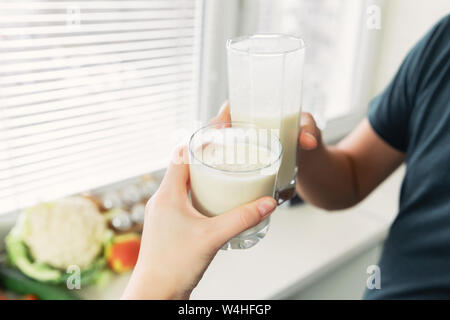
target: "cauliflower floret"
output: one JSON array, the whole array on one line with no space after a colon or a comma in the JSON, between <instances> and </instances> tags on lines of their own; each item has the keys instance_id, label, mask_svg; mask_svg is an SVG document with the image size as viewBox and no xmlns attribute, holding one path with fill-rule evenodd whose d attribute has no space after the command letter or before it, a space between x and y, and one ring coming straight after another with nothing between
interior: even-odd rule
<instances>
[{"instance_id":1,"label":"cauliflower floret","mask_svg":"<svg viewBox=\"0 0 450 320\"><path fill-rule=\"evenodd\" d=\"M24 240L36 262L45 263L54 267L64 269L71 265L76 265L83 269L90 266L102 249L103 241L106 230L106 223L94 204L87 199L79 197L70 197L50 203L40 204L30 209L26 213L26 234Z\"/></svg>"}]
</instances>

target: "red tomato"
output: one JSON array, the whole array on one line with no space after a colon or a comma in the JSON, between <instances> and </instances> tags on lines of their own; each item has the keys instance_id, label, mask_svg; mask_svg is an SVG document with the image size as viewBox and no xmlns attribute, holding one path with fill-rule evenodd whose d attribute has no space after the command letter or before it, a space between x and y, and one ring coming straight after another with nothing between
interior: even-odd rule
<instances>
[{"instance_id":1,"label":"red tomato","mask_svg":"<svg viewBox=\"0 0 450 320\"><path fill-rule=\"evenodd\" d=\"M106 251L106 255L110 268L116 272L121 273L129 271L134 268L137 261L138 256L140 247L140 236L133 234L128 234L126 235L118 236L112 244L108 247Z\"/></svg>"}]
</instances>

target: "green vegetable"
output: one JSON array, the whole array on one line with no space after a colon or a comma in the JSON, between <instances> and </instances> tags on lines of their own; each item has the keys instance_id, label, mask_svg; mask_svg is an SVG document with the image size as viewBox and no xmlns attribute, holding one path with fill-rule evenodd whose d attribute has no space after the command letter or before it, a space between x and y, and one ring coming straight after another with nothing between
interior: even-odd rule
<instances>
[{"instance_id":1,"label":"green vegetable","mask_svg":"<svg viewBox=\"0 0 450 320\"><path fill-rule=\"evenodd\" d=\"M103 270L106 265L106 260L102 257L103 258L98 258L91 266L90 268L83 270L81 270L80 277L80 282L81 286L88 285L88 284L97 283L97 281L101 278ZM72 275L69 273L63 273L58 281L66 283L68 278Z\"/></svg>"},{"instance_id":2,"label":"green vegetable","mask_svg":"<svg viewBox=\"0 0 450 320\"><path fill-rule=\"evenodd\" d=\"M27 250L26 245L19 238L12 234L6 237L5 241L8 252L8 256L11 264L16 266L25 274L32 278L43 282L47 282L56 283L61 282L61 271L47 266L43 264L33 263L30 259Z\"/></svg>"},{"instance_id":3,"label":"green vegetable","mask_svg":"<svg viewBox=\"0 0 450 320\"><path fill-rule=\"evenodd\" d=\"M45 264L40 264L32 261L29 256L27 248L23 241L13 234L9 234L5 239L9 260L12 265L17 266L17 268L30 278L43 282L56 284L61 283L65 283L71 274L59 269L53 268ZM104 257L100 257L87 269L81 270L80 277L80 281L82 286L95 283L103 278L103 273L106 265L106 261Z\"/></svg>"},{"instance_id":4,"label":"green vegetable","mask_svg":"<svg viewBox=\"0 0 450 320\"><path fill-rule=\"evenodd\" d=\"M33 280L24 275L19 270L0 265L0 285L4 288L19 294L35 294L39 299L48 300L78 300L79 297L64 287L47 284Z\"/></svg>"},{"instance_id":5,"label":"green vegetable","mask_svg":"<svg viewBox=\"0 0 450 320\"><path fill-rule=\"evenodd\" d=\"M30 217L33 213L34 208L29 208L20 215L14 227L5 239L9 263L17 268L30 278L34 279L41 282L53 284L59 284L66 283L68 279L72 274L63 269L58 268L44 263L37 262L31 254L29 248L24 240L30 231ZM86 268L81 270L80 275L81 286L107 281L106 262L102 251L99 256ZM112 241L113 233L107 229L103 235L103 248ZM39 205L52 209L53 203L46 203Z\"/></svg>"}]
</instances>

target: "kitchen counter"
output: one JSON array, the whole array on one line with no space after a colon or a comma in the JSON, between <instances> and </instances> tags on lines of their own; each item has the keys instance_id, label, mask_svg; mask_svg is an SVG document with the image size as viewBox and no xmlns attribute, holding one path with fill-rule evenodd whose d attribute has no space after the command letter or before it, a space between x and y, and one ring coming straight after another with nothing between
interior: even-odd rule
<instances>
[{"instance_id":1,"label":"kitchen counter","mask_svg":"<svg viewBox=\"0 0 450 320\"><path fill-rule=\"evenodd\" d=\"M220 251L215 258L192 295L192 299L263 299L284 297L290 292L298 292L325 276L354 257L381 244L386 236L390 225L396 213L400 185L404 172L404 166L398 170L369 197L356 207L336 212L329 212L306 205L301 205L292 207L282 206L273 214L269 231L265 238L253 248L246 250ZM121 276L116 278L104 289L89 288L81 291L85 298L101 299L118 299L128 280L128 276ZM365 273L366 269L360 271Z\"/></svg>"}]
</instances>

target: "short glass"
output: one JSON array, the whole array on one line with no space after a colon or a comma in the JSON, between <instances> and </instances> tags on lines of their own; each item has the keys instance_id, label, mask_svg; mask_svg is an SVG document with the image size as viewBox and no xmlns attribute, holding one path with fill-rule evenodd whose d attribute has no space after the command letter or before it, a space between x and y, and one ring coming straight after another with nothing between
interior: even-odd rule
<instances>
[{"instance_id":1,"label":"short glass","mask_svg":"<svg viewBox=\"0 0 450 320\"><path fill-rule=\"evenodd\" d=\"M265 196L277 197L276 181L282 157L282 145L276 134L268 130L249 123L232 122L234 123L219 123L209 125L200 129L193 134L189 143L190 173L191 199L194 207L203 214L207 216L216 216L240 206ZM250 248L260 241L268 231L270 218L268 216L256 226L245 231L233 238L221 248L225 250Z\"/></svg>"},{"instance_id":2,"label":"short glass","mask_svg":"<svg viewBox=\"0 0 450 320\"><path fill-rule=\"evenodd\" d=\"M278 178L277 187L280 191L280 201L287 200L295 196L295 184L297 169L297 150L301 108L303 70L305 51L305 46L302 40L293 36L278 34L262 34L258 35L240 37L228 40L227 45L228 71L228 86L231 115L232 122L237 121L251 122L263 128L277 129L284 150L284 154Z\"/></svg>"}]
</instances>

